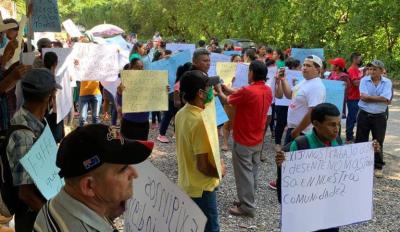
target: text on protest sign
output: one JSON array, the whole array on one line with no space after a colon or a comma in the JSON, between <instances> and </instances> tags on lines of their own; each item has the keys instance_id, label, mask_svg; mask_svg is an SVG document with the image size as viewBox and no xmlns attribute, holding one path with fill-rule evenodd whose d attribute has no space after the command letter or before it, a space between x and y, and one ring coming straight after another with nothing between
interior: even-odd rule
<instances>
[{"instance_id":1,"label":"text on protest sign","mask_svg":"<svg viewBox=\"0 0 400 232\"><path fill-rule=\"evenodd\" d=\"M48 200L55 196L60 190L64 185L64 180L60 178L59 174L59 169L56 165L56 156L58 148L48 125L47 125L41 135L33 145L29 151L20 161L24 168L29 174L40 191L44 197Z\"/></svg>"},{"instance_id":2,"label":"text on protest sign","mask_svg":"<svg viewBox=\"0 0 400 232\"><path fill-rule=\"evenodd\" d=\"M74 67L75 71L78 76L77 79L83 81L114 81L118 78L119 70L119 59L118 50L116 46L108 45L103 45L88 43L75 43L73 47L72 57L77 61L74 61Z\"/></svg>"},{"instance_id":3,"label":"text on protest sign","mask_svg":"<svg viewBox=\"0 0 400 232\"><path fill-rule=\"evenodd\" d=\"M222 173L220 157L219 141L217 129L217 121L215 99L213 99L210 103L206 104L205 109L201 112L202 118L206 131L211 148L213 154L212 155L214 159L212 165L215 166L218 172L220 180L222 177Z\"/></svg>"},{"instance_id":4,"label":"text on protest sign","mask_svg":"<svg viewBox=\"0 0 400 232\"><path fill-rule=\"evenodd\" d=\"M61 26L59 14L58 9L57 0L32 0L33 7L32 20L32 28L34 32L61 32Z\"/></svg>"},{"instance_id":5,"label":"text on protest sign","mask_svg":"<svg viewBox=\"0 0 400 232\"><path fill-rule=\"evenodd\" d=\"M235 75L237 64L238 63L230 62L217 62L216 65L216 73L223 81L227 86L230 86Z\"/></svg>"},{"instance_id":6,"label":"text on protest sign","mask_svg":"<svg viewBox=\"0 0 400 232\"><path fill-rule=\"evenodd\" d=\"M168 95L167 91L168 79L168 73L165 71L139 70L124 70L121 72L122 82L123 86L124 84L125 89L122 95L122 113L138 112L161 111L168 111Z\"/></svg>"},{"instance_id":7,"label":"text on protest sign","mask_svg":"<svg viewBox=\"0 0 400 232\"><path fill-rule=\"evenodd\" d=\"M179 66L191 61L192 54L189 50L185 50L185 51L175 54L168 58L153 62L149 63L147 68L145 69L152 70L167 70L168 72L168 83L170 87L170 92L173 92L173 87L175 83L176 77L176 73L177 69Z\"/></svg>"},{"instance_id":8,"label":"text on protest sign","mask_svg":"<svg viewBox=\"0 0 400 232\"><path fill-rule=\"evenodd\" d=\"M138 178L134 180L133 189L133 197L126 202L127 209L124 214L124 223L125 221L124 231L128 232L135 231L187 231L200 232L204 231L205 226L207 219L201 210L187 195L168 179L165 175L152 165L149 160L135 166L139 174Z\"/></svg>"},{"instance_id":9,"label":"text on protest sign","mask_svg":"<svg viewBox=\"0 0 400 232\"><path fill-rule=\"evenodd\" d=\"M82 34L79 30L77 26L75 24L71 19L66 19L62 24L64 27L66 31L69 35L69 36L73 38L74 37L78 37L78 38L83 35Z\"/></svg>"},{"instance_id":10,"label":"text on protest sign","mask_svg":"<svg viewBox=\"0 0 400 232\"><path fill-rule=\"evenodd\" d=\"M322 80L324 85L325 85L326 91L326 98L325 102L333 104L338 108L340 113L344 112L343 111L345 92L345 82L341 81L329 80Z\"/></svg>"},{"instance_id":11,"label":"text on protest sign","mask_svg":"<svg viewBox=\"0 0 400 232\"><path fill-rule=\"evenodd\" d=\"M372 199L374 156L373 148L371 142L366 142L341 146L304 150L285 153L285 161L283 162L281 174L282 178L282 219L281 231L312 231L340 226L368 220L372 219Z\"/></svg>"},{"instance_id":12,"label":"text on protest sign","mask_svg":"<svg viewBox=\"0 0 400 232\"><path fill-rule=\"evenodd\" d=\"M196 48L195 44L176 43L167 43L166 45L166 49L171 51L174 52L188 50L189 50L192 54Z\"/></svg>"},{"instance_id":13,"label":"text on protest sign","mask_svg":"<svg viewBox=\"0 0 400 232\"><path fill-rule=\"evenodd\" d=\"M235 88L238 88L249 85L248 84L248 79L249 65L244 63L238 63L237 66L235 74L235 79L232 86Z\"/></svg>"},{"instance_id":14,"label":"text on protest sign","mask_svg":"<svg viewBox=\"0 0 400 232\"><path fill-rule=\"evenodd\" d=\"M291 51L291 57L292 57L299 60L302 64L304 61L304 60L307 56L314 55L318 56L321 60L324 60L324 49L322 48L292 48Z\"/></svg>"},{"instance_id":15,"label":"text on protest sign","mask_svg":"<svg viewBox=\"0 0 400 232\"><path fill-rule=\"evenodd\" d=\"M216 76L217 74L216 68L217 62L230 62L231 58L232 57L223 54L215 53L211 53L210 56L210 67L208 73L209 76Z\"/></svg>"}]
</instances>

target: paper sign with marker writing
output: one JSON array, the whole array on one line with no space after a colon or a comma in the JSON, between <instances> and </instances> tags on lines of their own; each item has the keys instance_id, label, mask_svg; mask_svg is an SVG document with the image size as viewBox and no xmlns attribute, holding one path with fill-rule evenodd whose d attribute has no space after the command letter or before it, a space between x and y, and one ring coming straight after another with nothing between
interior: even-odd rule
<instances>
[{"instance_id":1,"label":"paper sign with marker writing","mask_svg":"<svg viewBox=\"0 0 400 232\"><path fill-rule=\"evenodd\" d=\"M211 53L210 56L210 67L208 73L209 76L216 76L217 74L216 68L217 62L230 62L231 58L232 57L223 54L215 53Z\"/></svg>"},{"instance_id":2,"label":"paper sign with marker writing","mask_svg":"<svg viewBox=\"0 0 400 232\"><path fill-rule=\"evenodd\" d=\"M327 80L322 80L325 86L326 90L326 98L325 102L334 104L339 110L342 114L344 104L345 88L345 82L341 81Z\"/></svg>"},{"instance_id":3,"label":"paper sign with marker writing","mask_svg":"<svg viewBox=\"0 0 400 232\"><path fill-rule=\"evenodd\" d=\"M56 76L58 76L62 74L67 69L74 66L74 60L72 54L72 48L42 48L43 56L48 52L53 52L57 55L58 63L56 69Z\"/></svg>"},{"instance_id":4,"label":"paper sign with marker writing","mask_svg":"<svg viewBox=\"0 0 400 232\"><path fill-rule=\"evenodd\" d=\"M249 65L244 63L238 63L235 74L235 81L234 81L232 86L235 88L238 88L249 85L248 84L248 79Z\"/></svg>"},{"instance_id":5,"label":"paper sign with marker writing","mask_svg":"<svg viewBox=\"0 0 400 232\"><path fill-rule=\"evenodd\" d=\"M78 37L78 38L83 35L82 34L79 30L77 26L75 24L71 19L66 19L62 24L66 31L69 35L71 37Z\"/></svg>"},{"instance_id":6,"label":"paper sign with marker writing","mask_svg":"<svg viewBox=\"0 0 400 232\"><path fill-rule=\"evenodd\" d=\"M216 107L215 103L215 99L213 99L210 103L206 104L206 105L205 109L201 112L202 116L203 122L205 126L209 141L212 151L214 160L214 164L217 169L220 179L222 178L222 172L220 158L220 151L218 134L217 129Z\"/></svg>"},{"instance_id":7,"label":"paper sign with marker writing","mask_svg":"<svg viewBox=\"0 0 400 232\"><path fill-rule=\"evenodd\" d=\"M173 52L188 50L192 52L193 53L196 48L195 44L176 43L168 43L167 42L166 47L167 50L171 50Z\"/></svg>"},{"instance_id":8,"label":"paper sign with marker writing","mask_svg":"<svg viewBox=\"0 0 400 232\"><path fill-rule=\"evenodd\" d=\"M217 96L215 99L216 115L216 117L217 125L221 125L229 120L229 119L220 100Z\"/></svg>"},{"instance_id":9,"label":"paper sign with marker writing","mask_svg":"<svg viewBox=\"0 0 400 232\"><path fill-rule=\"evenodd\" d=\"M57 0L33 0L32 3L33 3L32 24L32 28L34 32L61 32L61 26L58 8Z\"/></svg>"},{"instance_id":10,"label":"paper sign with marker writing","mask_svg":"<svg viewBox=\"0 0 400 232\"><path fill-rule=\"evenodd\" d=\"M304 61L304 60L307 56L314 55L318 56L320 59L324 60L324 49L322 48L292 48L291 51L291 57L292 57L299 60L302 64Z\"/></svg>"},{"instance_id":11,"label":"paper sign with marker writing","mask_svg":"<svg viewBox=\"0 0 400 232\"><path fill-rule=\"evenodd\" d=\"M237 63L229 62L217 62L216 67L216 72L219 77L220 75L220 77L226 85L230 85L232 82L233 77L235 77Z\"/></svg>"},{"instance_id":12,"label":"paper sign with marker writing","mask_svg":"<svg viewBox=\"0 0 400 232\"><path fill-rule=\"evenodd\" d=\"M18 34L16 40L17 40L17 44L22 44L23 40L23 35L25 26L27 22L27 17L24 15L22 15L22 17L19 23L19 29ZM19 61L20 61L21 55L21 46L17 46L15 50L12 58L6 63L5 68L6 69L7 69Z\"/></svg>"},{"instance_id":13,"label":"paper sign with marker writing","mask_svg":"<svg viewBox=\"0 0 400 232\"><path fill-rule=\"evenodd\" d=\"M139 175L134 181L133 194L132 198L127 201L126 205L127 209L124 214L124 232L141 231L185 231L200 232L204 231L207 219L199 207L177 186L173 183L159 170L149 161L134 165Z\"/></svg>"},{"instance_id":14,"label":"paper sign with marker writing","mask_svg":"<svg viewBox=\"0 0 400 232\"><path fill-rule=\"evenodd\" d=\"M73 106L73 99L71 85L71 80L70 76L69 71L68 69L65 69L63 73L62 73L56 77L57 81L57 83L61 85L62 89L61 90L57 90L56 95L57 123L58 123L64 119L70 112Z\"/></svg>"},{"instance_id":15,"label":"paper sign with marker writing","mask_svg":"<svg viewBox=\"0 0 400 232\"><path fill-rule=\"evenodd\" d=\"M149 64L147 69L152 70L167 70L168 72L168 83L170 87L170 92L173 92L173 87L175 83L176 77L176 73L177 69L179 66L191 61L192 54L189 50L185 50L185 51L175 54L169 58L150 63Z\"/></svg>"},{"instance_id":16,"label":"paper sign with marker writing","mask_svg":"<svg viewBox=\"0 0 400 232\"><path fill-rule=\"evenodd\" d=\"M29 151L20 161L24 168L29 174L40 191L44 197L48 200L56 195L64 185L64 180L59 177L58 173L59 169L56 165L56 157L58 148L48 125L47 125L39 138L38 138Z\"/></svg>"},{"instance_id":17,"label":"paper sign with marker writing","mask_svg":"<svg viewBox=\"0 0 400 232\"><path fill-rule=\"evenodd\" d=\"M77 75L77 79L82 81L85 80L90 81L94 80L101 81L114 81L118 78L119 70L119 57L118 50L117 46L113 45L103 45L87 43L75 43L73 47L72 56L74 60L73 64L75 71Z\"/></svg>"},{"instance_id":18,"label":"paper sign with marker writing","mask_svg":"<svg viewBox=\"0 0 400 232\"><path fill-rule=\"evenodd\" d=\"M371 141L369 142L341 146L304 150L285 153L285 160L282 165L281 173L282 179L282 200L281 231L286 232L296 231L299 232L313 231L341 226L369 220L372 218L372 199L374 160L374 153Z\"/></svg>"},{"instance_id":19,"label":"paper sign with marker writing","mask_svg":"<svg viewBox=\"0 0 400 232\"><path fill-rule=\"evenodd\" d=\"M165 71L139 70L124 70L121 72L122 82L125 88L122 97L122 112L125 113L138 112L161 111L168 111L168 95L167 91L168 79L168 73Z\"/></svg>"}]
</instances>

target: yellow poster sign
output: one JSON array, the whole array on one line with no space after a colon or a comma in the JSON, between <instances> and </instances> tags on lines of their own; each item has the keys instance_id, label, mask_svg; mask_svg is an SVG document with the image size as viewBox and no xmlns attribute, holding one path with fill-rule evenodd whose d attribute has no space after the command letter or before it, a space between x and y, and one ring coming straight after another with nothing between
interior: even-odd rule
<instances>
[{"instance_id":1,"label":"yellow poster sign","mask_svg":"<svg viewBox=\"0 0 400 232\"><path fill-rule=\"evenodd\" d=\"M168 71L138 70L125 70L121 72L122 83L125 88L122 94L122 112L125 113L138 112L161 111L168 111L168 93L167 89L168 83Z\"/></svg>"},{"instance_id":2,"label":"yellow poster sign","mask_svg":"<svg viewBox=\"0 0 400 232\"><path fill-rule=\"evenodd\" d=\"M237 63L229 62L217 62L216 67L216 72L223 80L226 85L230 85L234 76L236 71Z\"/></svg>"},{"instance_id":3,"label":"yellow poster sign","mask_svg":"<svg viewBox=\"0 0 400 232\"><path fill-rule=\"evenodd\" d=\"M222 179L222 170L220 158L220 154L219 141L217 127L216 122L217 124L216 117L216 109L215 105L214 100L213 101L207 104L205 108L202 112L202 116L203 122L205 126L209 141L212 151L212 156L214 157L210 157L208 158L213 158L212 163L216 168L218 172L219 178Z\"/></svg>"}]
</instances>

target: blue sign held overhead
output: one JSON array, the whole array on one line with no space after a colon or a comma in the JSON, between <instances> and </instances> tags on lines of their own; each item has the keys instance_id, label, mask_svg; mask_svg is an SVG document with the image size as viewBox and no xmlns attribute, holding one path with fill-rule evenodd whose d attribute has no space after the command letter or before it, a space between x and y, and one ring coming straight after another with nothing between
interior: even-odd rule
<instances>
[{"instance_id":1,"label":"blue sign held overhead","mask_svg":"<svg viewBox=\"0 0 400 232\"><path fill-rule=\"evenodd\" d=\"M61 25L58 8L57 0L32 0L33 7L32 20L32 28L34 32L61 32Z\"/></svg>"},{"instance_id":2,"label":"blue sign held overhead","mask_svg":"<svg viewBox=\"0 0 400 232\"><path fill-rule=\"evenodd\" d=\"M155 62L149 63L146 69L151 70L167 70L168 72L168 81L170 88L170 92L173 92L173 87L175 83L176 77L176 73L177 69L179 66L191 61L192 54L188 49L184 51L176 54L166 59L163 59Z\"/></svg>"},{"instance_id":3,"label":"blue sign held overhead","mask_svg":"<svg viewBox=\"0 0 400 232\"><path fill-rule=\"evenodd\" d=\"M313 55L315 55L317 56L323 60L325 59L324 56L324 52L323 48L292 48L291 51L291 57L292 57L299 60L302 64L307 56Z\"/></svg>"},{"instance_id":4,"label":"blue sign held overhead","mask_svg":"<svg viewBox=\"0 0 400 232\"><path fill-rule=\"evenodd\" d=\"M243 53L240 51L224 51L223 54L226 55L231 56L236 55L240 55Z\"/></svg>"},{"instance_id":5,"label":"blue sign held overhead","mask_svg":"<svg viewBox=\"0 0 400 232\"><path fill-rule=\"evenodd\" d=\"M196 48L195 44L176 43L167 43L166 45L166 49L172 51L173 53L179 51L189 50L190 51L193 53L194 52Z\"/></svg>"}]
</instances>

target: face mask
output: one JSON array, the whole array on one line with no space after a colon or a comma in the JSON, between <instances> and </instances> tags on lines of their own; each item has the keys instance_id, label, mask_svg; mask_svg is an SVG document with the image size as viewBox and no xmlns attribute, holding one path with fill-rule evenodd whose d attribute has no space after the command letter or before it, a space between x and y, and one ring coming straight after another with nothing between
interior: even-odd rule
<instances>
[{"instance_id":1,"label":"face mask","mask_svg":"<svg viewBox=\"0 0 400 232\"><path fill-rule=\"evenodd\" d=\"M209 88L209 89L206 93L206 99L204 101L205 104L210 103L212 100L214 96L213 89L214 88Z\"/></svg>"}]
</instances>

